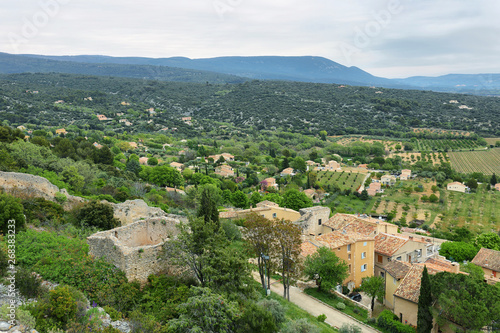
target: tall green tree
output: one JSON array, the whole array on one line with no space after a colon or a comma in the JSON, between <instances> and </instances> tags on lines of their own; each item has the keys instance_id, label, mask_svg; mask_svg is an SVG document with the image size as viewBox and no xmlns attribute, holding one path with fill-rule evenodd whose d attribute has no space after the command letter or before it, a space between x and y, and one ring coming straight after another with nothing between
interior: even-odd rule
<instances>
[{"instance_id":1,"label":"tall green tree","mask_svg":"<svg viewBox=\"0 0 500 333\"><path fill-rule=\"evenodd\" d=\"M348 265L327 247L320 247L314 254L307 256L304 265L304 274L310 279L315 279L319 291L323 289L327 290L327 291L336 287L336 285L341 284L348 276Z\"/></svg>"},{"instance_id":2,"label":"tall green tree","mask_svg":"<svg viewBox=\"0 0 500 333\"><path fill-rule=\"evenodd\" d=\"M385 292L385 281L382 277L378 276L373 276L368 278L364 278L361 285L361 289L371 297L371 308L373 312L375 298L379 299L379 300L383 299Z\"/></svg>"},{"instance_id":3,"label":"tall green tree","mask_svg":"<svg viewBox=\"0 0 500 333\"><path fill-rule=\"evenodd\" d=\"M23 206L20 202L20 200L9 195L3 194L0 193L0 229L3 235L7 235L9 230L13 230L17 233L25 228L25 221L24 210ZM16 226L14 230L12 226ZM13 221L15 222L8 222Z\"/></svg>"},{"instance_id":4,"label":"tall green tree","mask_svg":"<svg viewBox=\"0 0 500 333\"><path fill-rule=\"evenodd\" d=\"M282 199L282 206L298 211L300 209L313 206L313 203L311 199L307 197L307 195L301 192L296 189L291 189L286 191L283 195Z\"/></svg>"},{"instance_id":5,"label":"tall green tree","mask_svg":"<svg viewBox=\"0 0 500 333\"><path fill-rule=\"evenodd\" d=\"M432 302L432 297L431 284L426 265L424 268L421 279L420 293L418 302L417 325L417 333L430 333L433 327Z\"/></svg>"},{"instance_id":6,"label":"tall green tree","mask_svg":"<svg viewBox=\"0 0 500 333\"><path fill-rule=\"evenodd\" d=\"M283 297L290 300L290 296L289 292L291 283L301 274L301 268L299 260L301 237L301 229L292 222L288 220L281 219L279 220L274 220L273 235L276 239L277 245L277 250L275 260L277 261L278 267L282 275L283 291Z\"/></svg>"},{"instance_id":7,"label":"tall green tree","mask_svg":"<svg viewBox=\"0 0 500 333\"><path fill-rule=\"evenodd\" d=\"M500 251L500 236L497 234L493 232L487 232L489 233L484 233L477 236L475 240L475 243L478 248L485 248Z\"/></svg>"},{"instance_id":8,"label":"tall green tree","mask_svg":"<svg viewBox=\"0 0 500 333\"><path fill-rule=\"evenodd\" d=\"M202 217L204 221L208 223L210 221L214 222L216 225L220 226L219 219L219 215L218 206L221 202L222 198L221 197L220 189L213 185L208 184L201 187L198 202L197 216Z\"/></svg>"}]
</instances>

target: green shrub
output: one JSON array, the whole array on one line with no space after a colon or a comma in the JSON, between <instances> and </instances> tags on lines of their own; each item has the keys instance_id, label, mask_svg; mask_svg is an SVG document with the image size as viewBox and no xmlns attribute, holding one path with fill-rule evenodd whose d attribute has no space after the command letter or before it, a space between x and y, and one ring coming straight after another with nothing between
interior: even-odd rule
<instances>
[{"instance_id":1,"label":"green shrub","mask_svg":"<svg viewBox=\"0 0 500 333\"><path fill-rule=\"evenodd\" d=\"M319 333L319 329L315 326L307 321L307 319L303 318L302 318L295 321L292 321L287 324L280 332L281 333Z\"/></svg>"},{"instance_id":2,"label":"green shrub","mask_svg":"<svg viewBox=\"0 0 500 333\"><path fill-rule=\"evenodd\" d=\"M322 314L317 316L317 320L320 322L325 322L325 321L327 317L325 314Z\"/></svg>"},{"instance_id":3,"label":"green shrub","mask_svg":"<svg viewBox=\"0 0 500 333\"><path fill-rule=\"evenodd\" d=\"M353 324L348 324L344 323L339 329L339 333L361 333L361 328Z\"/></svg>"},{"instance_id":4,"label":"green shrub","mask_svg":"<svg viewBox=\"0 0 500 333\"><path fill-rule=\"evenodd\" d=\"M375 318L368 318L367 321L368 324L375 324L377 321L377 319Z\"/></svg>"},{"instance_id":5,"label":"green shrub","mask_svg":"<svg viewBox=\"0 0 500 333\"><path fill-rule=\"evenodd\" d=\"M0 277L4 277L7 272L7 268L9 264L8 260L9 260L6 249L5 250L3 246L0 246Z\"/></svg>"},{"instance_id":6,"label":"green shrub","mask_svg":"<svg viewBox=\"0 0 500 333\"><path fill-rule=\"evenodd\" d=\"M335 307L339 310L343 310L347 307L346 306L343 302L340 302L336 303Z\"/></svg>"},{"instance_id":7,"label":"green shrub","mask_svg":"<svg viewBox=\"0 0 500 333\"><path fill-rule=\"evenodd\" d=\"M64 210L60 204L41 198L26 198L22 203L24 208L24 212L28 223L32 223L37 220L41 222L52 221L58 222L62 220L64 214ZM59 192L55 195L57 200L57 194L65 195Z\"/></svg>"},{"instance_id":8,"label":"green shrub","mask_svg":"<svg viewBox=\"0 0 500 333\"><path fill-rule=\"evenodd\" d=\"M384 310L378 318L377 323L380 327L386 330L391 333L415 333L415 329L410 326L405 325L398 321L398 317L388 310Z\"/></svg>"},{"instance_id":9,"label":"green shrub","mask_svg":"<svg viewBox=\"0 0 500 333\"><path fill-rule=\"evenodd\" d=\"M279 325L284 322L285 322L286 318L285 314L286 310L278 301L271 299L263 299L258 302L258 305L264 308L270 312L271 312L275 321L277 325Z\"/></svg>"},{"instance_id":10,"label":"green shrub","mask_svg":"<svg viewBox=\"0 0 500 333\"><path fill-rule=\"evenodd\" d=\"M83 227L94 226L101 229L106 230L112 229L120 225L119 219L114 218L113 214L113 209L110 205L106 204L96 201L92 201L84 204L79 210L76 216L78 221L79 225Z\"/></svg>"},{"instance_id":11,"label":"green shrub","mask_svg":"<svg viewBox=\"0 0 500 333\"><path fill-rule=\"evenodd\" d=\"M134 333L160 333L167 332L166 327L162 327L161 324L156 321L153 316L144 314L137 310L130 313L130 324L132 329L131 332Z\"/></svg>"},{"instance_id":12,"label":"green shrub","mask_svg":"<svg viewBox=\"0 0 500 333\"><path fill-rule=\"evenodd\" d=\"M224 230L226 237L229 241L241 240L241 233L238 227L232 222L228 220L224 220L222 223L222 229Z\"/></svg>"},{"instance_id":13,"label":"green shrub","mask_svg":"<svg viewBox=\"0 0 500 333\"><path fill-rule=\"evenodd\" d=\"M29 311L19 308L16 311L16 316L20 323L22 325L28 328L34 329L36 321Z\"/></svg>"},{"instance_id":14,"label":"green shrub","mask_svg":"<svg viewBox=\"0 0 500 333\"><path fill-rule=\"evenodd\" d=\"M42 287L41 285L42 281L34 274L30 270L20 267L17 271L15 277L16 281L16 285L21 295L27 298L35 298L39 296L42 292Z\"/></svg>"},{"instance_id":15,"label":"green shrub","mask_svg":"<svg viewBox=\"0 0 500 333\"><path fill-rule=\"evenodd\" d=\"M105 306L103 307L107 314L109 314L112 321L122 320L122 313L117 311L117 310L112 307L108 306Z\"/></svg>"},{"instance_id":16,"label":"green shrub","mask_svg":"<svg viewBox=\"0 0 500 333\"><path fill-rule=\"evenodd\" d=\"M354 307L353 310L353 311L355 314L359 314L361 312L359 308L358 307Z\"/></svg>"},{"instance_id":17,"label":"green shrub","mask_svg":"<svg viewBox=\"0 0 500 333\"><path fill-rule=\"evenodd\" d=\"M67 200L67 199L66 195L62 194L64 193L58 192L55 195L55 197L56 201L60 204L64 204Z\"/></svg>"}]
</instances>

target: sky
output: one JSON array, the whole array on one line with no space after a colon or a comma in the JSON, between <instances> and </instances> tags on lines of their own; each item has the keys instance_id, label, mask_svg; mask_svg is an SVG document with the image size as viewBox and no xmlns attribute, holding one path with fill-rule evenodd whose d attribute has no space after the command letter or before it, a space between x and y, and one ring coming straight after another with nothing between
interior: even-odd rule
<instances>
[{"instance_id":1,"label":"sky","mask_svg":"<svg viewBox=\"0 0 500 333\"><path fill-rule=\"evenodd\" d=\"M299 0L65 0L23 0L19 1L3 1L0 13L0 52L19 54L136 56L163 58L178 56L193 58L205 58L221 56L257 56L266 55L289 56L322 56L346 66L356 66L374 75L390 78L416 76L435 76L453 73L471 74L478 73L500 73L500 0Z\"/></svg>"}]
</instances>

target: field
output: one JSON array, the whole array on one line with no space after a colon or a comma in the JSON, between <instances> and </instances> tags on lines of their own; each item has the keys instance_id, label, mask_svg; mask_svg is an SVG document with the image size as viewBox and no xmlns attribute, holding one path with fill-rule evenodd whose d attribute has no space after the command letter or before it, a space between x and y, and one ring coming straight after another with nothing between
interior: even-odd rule
<instances>
[{"instance_id":1,"label":"field","mask_svg":"<svg viewBox=\"0 0 500 333\"><path fill-rule=\"evenodd\" d=\"M461 151L475 149L480 149L485 147L479 145L477 140L465 139L444 139L438 140L422 139L417 140L417 145L416 149L420 151Z\"/></svg>"},{"instance_id":2,"label":"field","mask_svg":"<svg viewBox=\"0 0 500 333\"><path fill-rule=\"evenodd\" d=\"M431 189L435 182L425 179L421 181L414 181L398 182L393 188L386 188L382 196L377 196L371 212L385 215L391 213L395 215L393 221L397 221L404 217L407 223L415 219L424 220L426 225L446 230L450 227L466 225L473 232L500 231L500 191L487 191L485 184L479 186L476 193L467 194L440 189L434 194L441 199L436 203L424 202L420 199L425 195L429 196L433 193ZM405 188L414 188L422 184L423 192L405 192Z\"/></svg>"},{"instance_id":3,"label":"field","mask_svg":"<svg viewBox=\"0 0 500 333\"><path fill-rule=\"evenodd\" d=\"M422 128L412 128L413 132L416 133L425 133L443 135L465 136L470 136L471 134L472 133L464 131L456 130L446 130L442 129Z\"/></svg>"},{"instance_id":4,"label":"field","mask_svg":"<svg viewBox=\"0 0 500 333\"><path fill-rule=\"evenodd\" d=\"M483 151L455 152L448 153L451 163L452 168L461 173L465 173L480 172L487 175L496 174L500 174L500 147Z\"/></svg>"},{"instance_id":5,"label":"field","mask_svg":"<svg viewBox=\"0 0 500 333\"><path fill-rule=\"evenodd\" d=\"M395 156L401 156L403 163L414 164L421 160L425 161L429 161L433 163L433 165L437 165L447 161L448 157L447 157L446 153L442 153L438 152L425 154L423 153L403 152L405 153L393 153L388 156L392 158Z\"/></svg>"},{"instance_id":6,"label":"field","mask_svg":"<svg viewBox=\"0 0 500 333\"><path fill-rule=\"evenodd\" d=\"M325 190L336 185L342 190L351 189L349 190L356 191L360 187L364 180L367 175L367 173L356 172L351 170L345 170L336 172L326 171L317 171L317 179L322 186Z\"/></svg>"},{"instance_id":7,"label":"field","mask_svg":"<svg viewBox=\"0 0 500 333\"><path fill-rule=\"evenodd\" d=\"M485 138L485 142L486 141L488 145L495 145L496 143L496 142L500 141L500 138Z\"/></svg>"},{"instance_id":8,"label":"field","mask_svg":"<svg viewBox=\"0 0 500 333\"><path fill-rule=\"evenodd\" d=\"M395 151L395 146L399 144L402 148L403 144L403 141L391 140L384 140L372 139L368 139L362 136L341 136L339 137L333 137L335 142L341 145L346 146L352 143L357 142L361 142L368 143L372 144L376 142L384 144L383 145L386 150Z\"/></svg>"}]
</instances>

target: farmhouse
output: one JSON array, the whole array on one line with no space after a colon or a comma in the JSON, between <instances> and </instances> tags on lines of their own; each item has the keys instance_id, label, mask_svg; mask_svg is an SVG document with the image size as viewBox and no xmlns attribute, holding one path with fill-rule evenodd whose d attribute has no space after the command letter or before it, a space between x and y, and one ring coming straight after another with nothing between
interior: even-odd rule
<instances>
[{"instance_id":1,"label":"farmhouse","mask_svg":"<svg viewBox=\"0 0 500 333\"><path fill-rule=\"evenodd\" d=\"M458 182L452 182L447 185L447 190L451 191L455 191L464 193L468 193L470 191L469 187L468 187L462 183Z\"/></svg>"},{"instance_id":2,"label":"farmhouse","mask_svg":"<svg viewBox=\"0 0 500 333\"><path fill-rule=\"evenodd\" d=\"M182 172L183 167L184 169L184 164L176 162L171 162L169 165L174 168L180 172Z\"/></svg>"},{"instance_id":3,"label":"farmhouse","mask_svg":"<svg viewBox=\"0 0 500 333\"><path fill-rule=\"evenodd\" d=\"M495 184L494 188L499 191L500 191L500 183L496 183L498 184Z\"/></svg>"},{"instance_id":4,"label":"farmhouse","mask_svg":"<svg viewBox=\"0 0 500 333\"><path fill-rule=\"evenodd\" d=\"M401 179L399 180L407 180L411 178L411 170L407 169L403 169L405 170L402 170L401 174L399 178Z\"/></svg>"},{"instance_id":5,"label":"farmhouse","mask_svg":"<svg viewBox=\"0 0 500 333\"><path fill-rule=\"evenodd\" d=\"M278 184L276 183L276 179L272 177L270 177L265 179L261 182L261 184L262 190L266 190L268 187L272 187L274 188L278 187Z\"/></svg>"},{"instance_id":6,"label":"farmhouse","mask_svg":"<svg viewBox=\"0 0 500 333\"><path fill-rule=\"evenodd\" d=\"M392 175L383 175L381 178L380 182L384 185L388 186L392 186L396 184L396 177Z\"/></svg>"},{"instance_id":7,"label":"farmhouse","mask_svg":"<svg viewBox=\"0 0 500 333\"><path fill-rule=\"evenodd\" d=\"M327 227L333 231L338 230L344 230L353 231L364 235L373 237L381 232L391 234L397 234L398 230L397 225L389 223L363 215L354 215L337 213L327 221L323 224Z\"/></svg>"},{"instance_id":8,"label":"farmhouse","mask_svg":"<svg viewBox=\"0 0 500 333\"><path fill-rule=\"evenodd\" d=\"M56 129L55 133L58 134L67 134L68 132L63 128L59 129Z\"/></svg>"},{"instance_id":9,"label":"farmhouse","mask_svg":"<svg viewBox=\"0 0 500 333\"><path fill-rule=\"evenodd\" d=\"M368 186L370 187L366 188L367 192L369 196L374 196L378 193L383 193L383 189L381 189L381 183L379 182L373 182Z\"/></svg>"},{"instance_id":10,"label":"farmhouse","mask_svg":"<svg viewBox=\"0 0 500 333\"><path fill-rule=\"evenodd\" d=\"M220 212L219 215L220 218L234 219L238 219L243 218L248 214L255 213L270 220L275 219L284 219L292 221L295 221L299 219L301 215L300 213L292 209L279 207L276 203L268 201L257 203L256 208L245 209L243 210L229 210L225 212Z\"/></svg>"},{"instance_id":11,"label":"farmhouse","mask_svg":"<svg viewBox=\"0 0 500 333\"><path fill-rule=\"evenodd\" d=\"M223 177L234 177L235 175L235 173L232 167L226 164L222 164L224 165L221 165L215 169L215 174L219 175Z\"/></svg>"},{"instance_id":12,"label":"farmhouse","mask_svg":"<svg viewBox=\"0 0 500 333\"><path fill-rule=\"evenodd\" d=\"M280 176L283 177L289 176L293 176L295 175L294 170L293 168L287 168L282 171L281 170Z\"/></svg>"},{"instance_id":13,"label":"farmhouse","mask_svg":"<svg viewBox=\"0 0 500 333\"><path fill-rule=\"evenodd\" d=\"M100 114L98 115L97 116L98 120L103 121L108 120L108 118L104 115Z\"/></svg>"}]
</instances>

